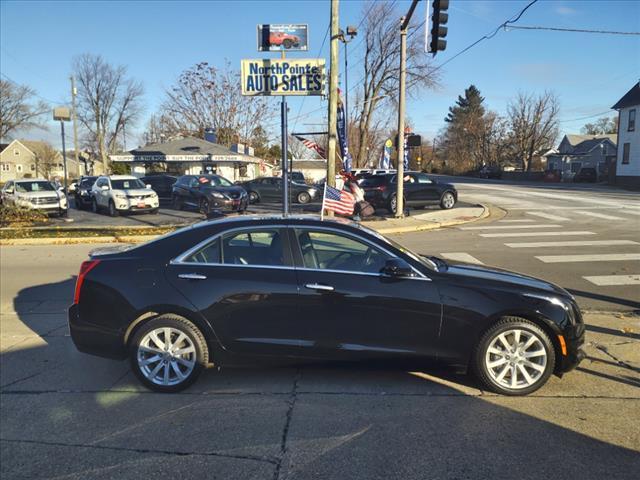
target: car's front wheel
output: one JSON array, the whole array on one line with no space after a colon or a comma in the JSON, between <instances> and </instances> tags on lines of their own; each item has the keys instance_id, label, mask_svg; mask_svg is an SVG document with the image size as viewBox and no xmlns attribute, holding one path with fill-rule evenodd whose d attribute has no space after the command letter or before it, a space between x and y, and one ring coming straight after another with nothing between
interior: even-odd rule
<instances>
[{"instance_id":1,"label":"car's front wheel","mask_svg":"<svg viewBox=\"0 0 640 480\"><path fill-rule=\"evenodd\" d=\"M209 361L209 354L205 338L199 329L191 322L179 316L167 314L158 317L146 323L136 331L130 343L129 356L132 369L142 384L151 390L168 393L181 391L189 386L195 381Z\"/></svg>"},{"instance_id":2,"label":"car's front wheel","mask_svg":"<svg viewBox=\"0 0 640 480\"><path fill-rule=\"evenodd\" d=\"M94 197L92 200L92 212L94 213L98 213L99 211L99 207L96 199Z\"/></svg>"},{"instance_id":3,"label":"car's front wheel","mask_svg":"<svg viewBox=\"0 0 640 480\"><path fill-rule=\"evenodd\" d=\"M249 203L254 204L252 203L257 203L259 200L259 196L257 192L252 191L250 192L249 193Z\"/></svg>"},{"instance_id":4,"label":"car's front wheel","mask_svg":"<svg viewBox=\"0 0 640 480\"><path fill-rule=\"evenodd\" d=\"M109 202L108 209L109 215L112 217L116 217L120 214L119 213L117 209L113 200L110 200Z\"/></svg>"},{"instance_id":5,"label":"car's front wheel","mask_svg":"<svg viewBox=\"0 0 640 480\"><path fill-rule=\"evenodd\" d=\"M297 200L299 204L308 204L311 199L311 198L308 192L300 192L297 196Z\"/></svg>"},{"instance_id":6,"label":"car's front wheel","mask_svg":"<svg viewBox=\"0 0 640 480\"><path fill-rule=\"evenodd\" d=\"M473 356L473 366L476 374L481 382L489 389L497 393L514 396L526 395L537 390L545 384L554 370L555 364L555 351L550 339L542 329L532 322L518 317L505 317L486 331L479 341Z\"/></svg>"},{"instance_id":7,"label":"car's front wheel","mask_svg":"<svg viewBox=\"0 0 640 480\"><path fill-rule=\"evenodd\" d=\"M450 192L446 192L442 195L440 205L442 209L450 209L454 207L456 202L454 195Z\"/></svg>"}]
</instances>

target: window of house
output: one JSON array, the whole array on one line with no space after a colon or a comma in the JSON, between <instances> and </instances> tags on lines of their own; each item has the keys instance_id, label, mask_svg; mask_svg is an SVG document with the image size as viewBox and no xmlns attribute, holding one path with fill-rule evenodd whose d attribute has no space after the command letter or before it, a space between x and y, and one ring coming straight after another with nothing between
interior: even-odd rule
<instances>
[{"instance_id":1,"label":"window of house","mask_svg":"<svg viewBox=\"0 0 640 480\"><path fill-rule=\"evenodd\" d=\"M635 130L636 110L637 109L631 109L629 112L628 127L628 131L633 131Z\"/></svg>"},{"instance_id":2,"label":"window of house","mask_svg":"<svg viewBox=\"0 0 640 480\"><path fill-rule=\"evenodd\" d=\"M575 173L574 174L580 171L582 164L581 162L575 162L571 163L571 173Z\"/></svg>"},{"instance_id":3,"label":"window of house","mask_svg":"<svg viewBox=\"0 0 640 480\"><path fill-rule=\"evenodd\" d=\"M2 165L1 163L1 170L4 172L9 172L10 170L10 164L3 163Z\"/></svg>"},{"instance_id":4,"label":"window of house","mask_svg":"<svg viewBox=\"0 0 640 480\"><path fill-rule=\"evenodd\" d=\"M15 149L13 150L14 156L18 156L20 155L20 151L19 149Z\"/></svg>"},{"instance_id":5,"label":"window of house","mask_svg":"<svg viewBox=\"0 0 640 480\"><path fill-rule=\"evenodd\" d=\"M16 164L16 172L20 173L23 172L23 166L20 164Z\"/></svg>"},{"instance_id":6,"label":"window of house","mask_svg":"<svg viewBox=\"0 0 640 480\"><path fill-rule=\"evenodd\" d=\"M30 169L33 173L36 169L36 165L34 164L30 164Z\"/></svg>"},{"instance_id":7,"label":"window of house","mask_svg":"<svg viewBox=\"0 0 640 480\"><path fill-rule=\"evenodd\" d=\"M622 164L628 164L630 163L629 159L630 155L630 143L624 143L623 147Z\"/></svg>"}]
</instances>

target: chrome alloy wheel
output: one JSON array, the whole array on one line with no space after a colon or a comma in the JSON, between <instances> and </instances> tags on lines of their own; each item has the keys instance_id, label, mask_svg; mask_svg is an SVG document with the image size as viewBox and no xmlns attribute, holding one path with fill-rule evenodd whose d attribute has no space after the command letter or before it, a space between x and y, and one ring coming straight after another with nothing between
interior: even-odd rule
<instances>
[{"instance_id":1,"label":"chrome alloy wheel","mask_svg":"<svg viewBox=\"0 0 640 480\"><path fill-rule=\"evenodd\" d=\"M455 204L455 200L453 194L449 193L445 193L442 200L443 206L447 209L452 209Z\"/></svg>"},{"instance_id":2,"label":"chrome alloy wheel","mask_svg":"<svg viewBox=\"0 0 640 480\"><path fill-rule=\"evenodd\" d=\"M137 355L138 366L143 375L151 382L158 385L169 386L180 384L190 376L194 369L197 358L196 348L190 337L180 330L169 327L162 327L151 331L142 338L138 346Z\"/></svg>"},{"instance_id":3,"label":"chrome alloy wheel","mask_svg":"<svg viewBox=\"0 0 640 480\"><path fill-rule=\"evenodd\" d=\"M491 341L485 355L485 366L491 378L496 384L509 389L521 389L529 387L537 382L542 376L545 371L547 363L547 352L544 345L539 337L533 333L523 329L511 329L503 332L494 337Z\"/></svg>"}]
</instances>

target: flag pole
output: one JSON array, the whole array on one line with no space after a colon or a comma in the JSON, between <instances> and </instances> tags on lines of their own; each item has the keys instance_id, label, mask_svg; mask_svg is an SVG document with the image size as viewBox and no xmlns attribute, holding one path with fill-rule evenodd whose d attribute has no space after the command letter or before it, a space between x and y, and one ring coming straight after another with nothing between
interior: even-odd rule
<instances>
[{"instance_id":1,"label":"flag pole","mask_svg":"<svg viewBox=\"0 0 640 480\"><path fill-rule=\"evenodd\" d=\"M321 208L321 221L323 221L324 213L324 208L326 193L327 182L325 180L323 195L322 203Z\"/></svg>"}]
</instances>

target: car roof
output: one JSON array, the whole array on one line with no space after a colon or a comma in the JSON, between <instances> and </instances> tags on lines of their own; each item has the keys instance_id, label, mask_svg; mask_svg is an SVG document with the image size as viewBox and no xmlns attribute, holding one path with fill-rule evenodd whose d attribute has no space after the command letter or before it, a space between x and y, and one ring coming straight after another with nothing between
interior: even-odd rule
<instances>
[{"instance_id":1,"label":"car roof","mask_svg":"<svg viewBox=\"0 0 640 480\"><path fill-rule=\"evenodd\" d=\"M43 178L35 178L31 179L17 179L13 181L16 183L24 183L39 182L43 182L52 183L48 180Z\"/></svg>"},{"instance_id":2,"label":"car roof","mask_svg":"<svg viewBox=\"0 0 640 480\"><path fill-rule=\"evenodd\" d=\"M112 180L126 180L137 179L139 178L132 175L111 175L109 176L104 176Z\"/></svg>"}]
</instances>

